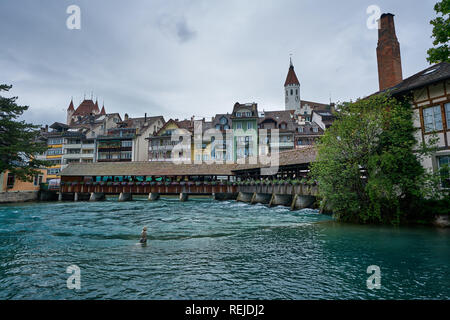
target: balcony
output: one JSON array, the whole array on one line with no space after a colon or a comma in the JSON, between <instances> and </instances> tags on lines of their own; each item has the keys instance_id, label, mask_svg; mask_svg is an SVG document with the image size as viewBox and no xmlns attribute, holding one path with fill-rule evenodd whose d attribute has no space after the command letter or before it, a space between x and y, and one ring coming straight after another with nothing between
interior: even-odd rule
<instances>
[{"instance_id":1,"label":"balcony","mask_svg":"<svg viewBox=\"0 0 450 320\"><path fill-rule=\"evenodd\" d=\"M70 154L64 154L63 157L65 159L79 159L81 157L81 153L72 153Z\"/></svg>"},{"instance_id":2,"label":"balcony","mask_svg":"<svg viewBox=\"0 0 450 320\"><path fill-rule=\"evenodd\" d=\"M98 150L99 153L119 152L124 151L132 151L132 147L124 147L118 146L116 147L99 147Z\"/></svg>"},{"instance_id":3,"label":"balcony","mask_svg":"<svg viewBox=\"0 0 450 320\"><path fill-rule=\"evenodd\" d=\"M77 144L64 144L65 149L81 149L82 145L81 143Z\"/></svg>"},{"instance_id":4,"label":"balcony","mask_svg":"<svg viewBox=\"0 0 450 320\"><path fill-rule=\"evenodd\" d=\"M163 145L161 146L151 146L149 147L149 151L171 151L174 147L174 145Z\"/></svg>"},{"instance_id":5,"label":"balcony","mask_svg":"<svg viewBox=\"0 0 450 320\"><path fill-rule=\"evenodd\" d=\"M147 161L154 162L169 162L180 161L184 162L189 161L190 163L191 159L192 158L149 158L149 160Z\"/></svg>"},{"instance_id":6,"label":"balcony","mask_svg":"<svg viewBox=\"0 0 450 320\"><path fill-rule=\"evenodd\" d=\"M98 162L131 162L132 159L130 158L128 159L98 159Z\"/></svg>"},{"instance_id":7,"label":"balcony","mask_svg":"<svg viewBox=\"0 0 450 320\"><path fill-rule=\"evenodd\" d=\"M278 146L278 148L294 148L294 142L290 141L292 142L286 142L270 143L271 147L275 147Z\"/></svg>"}]
</instances>

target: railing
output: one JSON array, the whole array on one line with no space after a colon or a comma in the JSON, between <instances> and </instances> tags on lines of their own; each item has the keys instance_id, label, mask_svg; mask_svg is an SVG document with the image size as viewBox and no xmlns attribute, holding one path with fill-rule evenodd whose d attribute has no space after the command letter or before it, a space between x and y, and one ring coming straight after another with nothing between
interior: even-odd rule
<instances>
[{"instance_id":1,"label":"railing","mask_svg":"<svg viewBox=\"0 0 450 320\"><path fill-rule=\"evenodd\" d=\"M121 193L144 194L154 193L165 194L177 194L181 193L198 194L229 193L233 193L237 192L237 184L230 182L220 182L216 181L212 182L193 182L191 181L187 182L183 181L179 182L158 182L152 181L154 182L61 182L60 191L64 193L95 193L116 194Z\"/></svg>"},{"instance_id":2,"label":"railing","mask_svg":"<svg viewBox=\"0 0 450 320\"><path fill-rule=\"evenodd\" d=\"M163 151L172 150L174 147L174 145L164 145L160 146L150 146L149 149L151 151Z\"/></svg>"}]
</instances>

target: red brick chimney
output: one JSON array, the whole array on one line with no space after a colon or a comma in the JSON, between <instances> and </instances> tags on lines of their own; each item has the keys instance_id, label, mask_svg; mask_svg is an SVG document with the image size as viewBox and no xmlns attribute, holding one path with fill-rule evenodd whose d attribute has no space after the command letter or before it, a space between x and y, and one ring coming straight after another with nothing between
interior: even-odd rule
<instances>
[{"instance_id":1,"label":"red brick chimney","mask_svg":"<svg viewBox=\"0 0 450 320\"><path fill-rule=\"evenodd\" d=\"M393 87L403 80L402 75L401 57L400 50L400 46L395 33L394 15L390 13L386 13L381 15L379 22L377 56L378 65L379 85L380 91Z\"/></svg>"}]
</instances>

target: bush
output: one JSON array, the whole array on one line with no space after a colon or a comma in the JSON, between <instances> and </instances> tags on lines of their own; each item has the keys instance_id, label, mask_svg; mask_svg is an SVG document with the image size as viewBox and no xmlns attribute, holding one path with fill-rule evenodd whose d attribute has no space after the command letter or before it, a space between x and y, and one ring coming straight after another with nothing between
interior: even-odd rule
<instances>
[{"instance_id":1,"label":"bush","mask_svg":"<svg viewBox=\"0 0 450 320\"><path fill-rule=\"evenodd\" d=\"M415 152L416 142L414 135L416 130L413 125L413 111L408 102L398 101L384 93L351 103L344 103L338 107L339 113L337 119L321 138L318 147L318 156L311 169L312 184L318 183L320 195L329 208L333 211L338 220L362 223L383 223L398 224L405 220L410 211L410 204L415 203L424 197L424 183L425 173L418 158L429 150L429 146L422 146L419 152Z\"/></svg>"}]
</instances>

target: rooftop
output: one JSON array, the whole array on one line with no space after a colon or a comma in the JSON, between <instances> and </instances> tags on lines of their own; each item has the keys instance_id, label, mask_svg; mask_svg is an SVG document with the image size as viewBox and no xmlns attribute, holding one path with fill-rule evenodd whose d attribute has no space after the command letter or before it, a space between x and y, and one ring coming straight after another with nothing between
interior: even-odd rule
<instances>
[{"instance_id":1,"label":"rooftop","mask_svg":"<svg viewBox=\"0 0 450 320\"><path fill-rule=\"evenodd\" d=\"M444 62L434 65L411 76L405 79L401 82L395 86L385 90L376 93L382 92L389 91L394 95L403 93L438 82L443 80L450 79L450 63L446 62Z\"/></svg>"}]
</instances>

